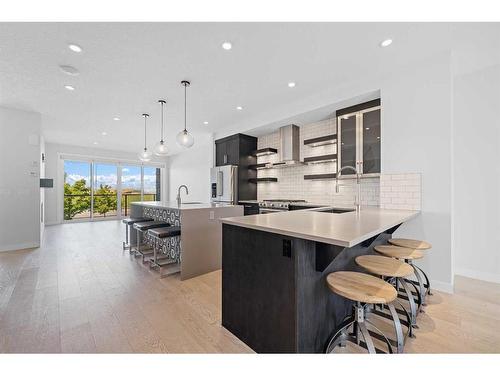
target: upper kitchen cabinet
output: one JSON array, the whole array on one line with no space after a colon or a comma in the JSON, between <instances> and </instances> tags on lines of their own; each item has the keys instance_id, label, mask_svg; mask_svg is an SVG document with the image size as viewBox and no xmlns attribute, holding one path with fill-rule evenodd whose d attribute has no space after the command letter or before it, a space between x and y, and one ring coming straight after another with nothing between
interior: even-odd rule
<instances>
[{"instance_id":1,"label":"upper kitchen cabinet","mask_svg":"<svg viewBox=\"0 0 500 375\"><path fill-rule=\"evenodd\" d=\"M257 178L257 171L249 166L255 166L257 162L257 157L252 154L257 148L257 138L243 134L236 134L215 141L216 155L216 166L233 165L238 166L238 200L253 200L257 198L257 189L256 185L248 181Z\"/></svg>"},{"instance_id":2,"label":"upper kitchen cabinet","mask_svg":"<svg viewBox=\"0 0 500 375\"><path fill-rule=\"evenodd\" d=\"M216 166L231 165L245 166L251 164L255 164L256 160L252 153L257 148L257 138L242 134L237 134L214 141L215 142L216 150ZM254 158L251 161L250 158Z\"/></svg>"},{"instance_id":3,"label":"upper kitchen cabinet","mask_svg":"<svg viewBox=\"0 0 500 375\"><path fill-rule=\"evenodd\" d=\"M376 99L368 102L336 111L338 131L338 169L347 166L351 166L355 168L364 175L378 175L381 171L381 132L380 99ZM355 172L349 169L342 171L342 175L351 175Z\"/></svg>"}]
</instances>

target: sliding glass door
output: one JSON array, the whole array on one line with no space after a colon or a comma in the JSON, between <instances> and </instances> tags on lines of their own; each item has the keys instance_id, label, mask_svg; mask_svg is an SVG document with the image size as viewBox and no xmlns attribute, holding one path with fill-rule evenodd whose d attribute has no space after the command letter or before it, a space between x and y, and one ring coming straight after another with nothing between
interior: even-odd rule
<instances>
[{"instance_id":1,"label":"sliding glass door","mask_svg":"<svg viewBox=\"0 0 500 375\"><path fill-rule=\"evenodd\" d=\"M92 190L91 177L92 173L91 162L64 160L64 220L83 219L91 218L91 200Z\"/></svg>"},{"instance_id":2,"label":"sliding glass door","mask_svg":"<svg viewBox=\"0 0 500 375\"><path fill-rule=\"evenodd\" d=\"M122 216L128 216L130 211L130 204L135 201L139 201L142 200L142 168L139 166L123 166L121 170L121 185L122 193L121 204Z\"/></svg>"},{"instance_id":3,"label":"sliding glass door","mask_svg":"<svg viewBox=\"0 0 500 375\"><path fill-rule=\"evenodd\" d=\"M97 218L114 217L118 216L118 184L117 186L118 178L118 165L108 164L93 163L94 169L93 175L94 179L93 188L93 204L92 208L93 218Z\"/></svg>"},{"instance_id":4,"label":"sliding glass door","mask_svg":"<svg viewBox=\"0 0 500 375\"><path fill-rule=\"evenodd\" d=\"M63 199L64 215L64 221L77 220L91 220L118 219L129 215L132 202L142 200L154 201L160 199L160 186L161 168L152 166L127 165L120 163L113 163L93 161L64 160L64 195Z\"/></svg>"}]
</instances>

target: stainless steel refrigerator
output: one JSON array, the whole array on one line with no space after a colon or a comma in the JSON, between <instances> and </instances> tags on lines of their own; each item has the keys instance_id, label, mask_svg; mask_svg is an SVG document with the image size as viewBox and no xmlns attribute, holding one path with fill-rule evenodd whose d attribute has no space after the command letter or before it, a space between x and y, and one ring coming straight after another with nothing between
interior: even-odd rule
<instances>
[{"instance_id":1,"label":"stainless steel refrigerator","mask_svg":"<svg viewBox=\"0 0 500 375\"><path fill-rule=\"evenodd\" d=\"M227 166L223 166L211 168L210 174L211 192L211 202L221 202L237 204L238 196L238 166L228 165Z\"/></svg>"}]
</instances>

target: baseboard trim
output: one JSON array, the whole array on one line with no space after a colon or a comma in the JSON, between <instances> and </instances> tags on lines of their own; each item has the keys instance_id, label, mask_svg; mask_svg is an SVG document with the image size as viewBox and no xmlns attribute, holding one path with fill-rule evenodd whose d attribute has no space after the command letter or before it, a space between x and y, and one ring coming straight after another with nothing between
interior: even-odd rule
<instances>
[{"instance_id":1,"label":"baseboard trim","mask_svg":"<svg viewBox=\"0 0 500 375\"><path fill-rule=\"evenodd\" d=\"M62 223L60 222L54 221L56 222L47 222L46 221L45 226L49 226L58 225Z\"/></svg>"},{"instance_id":2,"label":"baseboard trim","mask_svg":"<svg viewBox=\"0 0 500 375\"><path fill-rule=\"evenodd\" d=\"M431 286L431 291L436 290L450 294L454 294L454 287L452 283L443 282L438 280L430 280Z\"/></svg>"},{"instance_id":3,"label":"baseboard trim","mask_svg":"<svg viewBox=\"0 0 500 375\"><path fill-rule=\"evenodd\" d=\"M18 244L0 245L0 252L12 251L19 250L35 248L41 247L39 243L22 243Z\"/></svg>"},{"instance_id":4,"label":"baseboard trim","mask_svg":"<svg viewBox=\"0 0 500 375\"><path fill-rule=\"evenodd\" d=\"M457 275L488 282L496 283L500 283L500 274L479 271L465 268L455 268L455 275Z\"/></svg>"}]
</instances>

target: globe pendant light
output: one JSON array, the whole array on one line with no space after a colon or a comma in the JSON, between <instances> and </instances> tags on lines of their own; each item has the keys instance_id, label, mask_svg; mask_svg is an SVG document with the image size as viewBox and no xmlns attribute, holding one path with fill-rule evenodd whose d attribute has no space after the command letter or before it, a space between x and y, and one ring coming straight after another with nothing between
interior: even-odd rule
<instances>
[{"instance_id":1,"label":"globe pendant light","mask_svg":"<svg viewBox=\"0 0 500 375\"><path fill-rule=\"evenodd\" d=\"M184 111L184 130L178 133L177 138L176 136L177 143L183 147L187 148L191 147L194 143L194 139L192 135L187 131L186 126L186 108L187 106L186 101L187 103L186 96L186 88L191 85L189 81L182 81L181 83L184 87L185 106Z\"/></svg>"},{"instance_id":2,"label":"globe pendant light","mask_svg":"<svg viewBox=\"0 0 500 375\"><path fill-rule=\"evenodd\" d=\"M150 151L148 151L146 143L146 125L147 119L149 116L149 114L142 114L142 115L144 118L144 148L142 152L138 155L140 160L145 162L150 161L152 156L152 152Z\"/></svg>"},{"instance_id":3,"label":"globe pendant light","mask_svg":"<svg viewBox=\"0 0 500 375\"><path fill-rule=\"evenodd\" d=\"M166 156L167 156L168 152L167 146L164 143L163 135L164 133L164 124L163 126L164 120L163 122L164 116L164 106L167 102L164 100L160 100L158 101L161 105L161 138L160 142L156 144L154 150L154 154L161 157Z\"/></svg>"}]
</instances>

